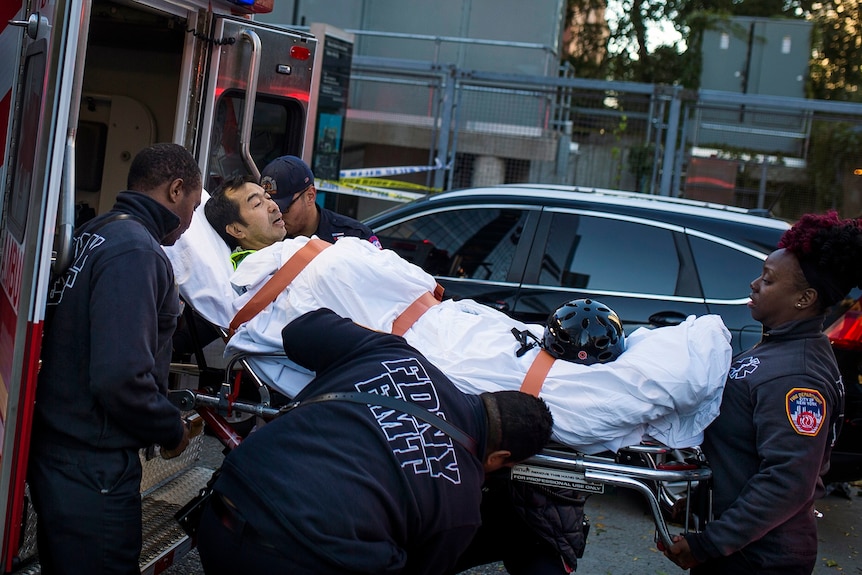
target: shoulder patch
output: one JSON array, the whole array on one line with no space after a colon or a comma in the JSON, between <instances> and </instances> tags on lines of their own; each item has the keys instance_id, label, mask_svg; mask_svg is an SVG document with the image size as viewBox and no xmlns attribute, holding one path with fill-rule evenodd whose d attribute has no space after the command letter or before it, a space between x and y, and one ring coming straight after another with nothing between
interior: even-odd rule
<instances>
[{"instance_id":1,"label":"shoulder patch","mask_svg":"<svg viewBox=\"0 0 862 575\"><path fill-rule=\"evenodd\" d=\"M734 362L729 371L729 375L730 379L738 380L739 379L744 379L756 371L760 364L759 358L752 356L747 356L749 357L742 358Z\"/></svg>"},{"instance_id":2,"label":"shoulder patch","mask_svg":"<svg viewBox=\"0 0 862 575\"><path fill-rule=\"evenodd\" d=\"M826 403L821 393L817 390L806 388L793 388L786 394L786 413L793 428L799 435L816 436L826 420Z\"/></svg>"}]
</instances>

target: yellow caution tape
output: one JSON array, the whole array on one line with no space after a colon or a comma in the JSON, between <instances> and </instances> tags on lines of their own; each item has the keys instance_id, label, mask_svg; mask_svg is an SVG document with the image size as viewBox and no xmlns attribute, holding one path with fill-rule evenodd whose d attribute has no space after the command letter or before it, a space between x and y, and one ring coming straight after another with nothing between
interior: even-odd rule
<instances>
[{"instance_id":1,"label":"yellow caution tape","mask_svg":"<svg viewBox=\"0 0 862 575\"><path fill-rule=\"evenodd\" d=\"M415 183L375 178L342 178L339 183L349 186L365 186L379 188L384 188L410 190L423 191L433 193L442 191L442 188L430 187Z\"/></svg>"},{"instance_id":2,"label":"yellow caution tape","mask_svg":"<svg viewBox=\"0 0 862 575\"><path fill-rule=\"evenodd\" d=\"M426 194L404 191L390 190L368 186L346 185L340 182L336 182L324 180L317 180L315 184L317 189L324 192L331 192L344 194L392 201L405 202L411 201L425 196Z\"/></svg>"}]
</instances>

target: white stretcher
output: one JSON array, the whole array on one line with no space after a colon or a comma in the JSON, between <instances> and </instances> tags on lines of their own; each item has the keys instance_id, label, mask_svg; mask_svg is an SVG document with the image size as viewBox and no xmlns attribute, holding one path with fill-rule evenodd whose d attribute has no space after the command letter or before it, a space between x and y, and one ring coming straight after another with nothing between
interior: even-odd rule
<instances>
[{"instance_id":1,"label":"white stretcher","mask_svg":"<svg viewBox=\"0 0 862 575\"><path fill-rule=\"evenodd\" d=\"M629 335L627 349L614 363L588 366L559 361L549 364L540 393L555 415L554 440L563 446L562 451L546 452L527 463L558 471L552 480L524 472L519 479L536 483L552 481L612 484L639 489L658 510L661 491L656 486L678 481L688 486L709 476L709 470L696 464L694 469L666 471L619 463L620 453L638 452L639 461L661 460L671 451L699 445L704 427L716 417L730 357L729 334L718 316L690 317L679 326L651 330L640 329ZM428 301L436 286L433 277L391 252L354 238L346 238L316 254L269 303L237 326L227 345L228 372L241 363L264 388L269 386L292 398L314 375L286 359L281 349L281 328L303 313L325 306L367 327L390 332L419 301ZM521 344L511 331L529 331L541 339L543 326L521 323L476 302L446 300L420 306L420 314L396 331L447 374L460 390L470 393L520 388L540 352L538 346L517 356ZM234 274L228 258L230 251L204 218L202 203L189 229L174 246L164 248L172 260L182 296L205 319L227 331L236 315L273 275L307 246L309 238L286 240L249 256ZM660 538L669 540L660 512L656 516ZM227 407L223 392L214 405L223 412ZM261 405L248 408L260 415ZM657 445L641 447L644 439ZM655 450L648 457L640 450Z\"/></svg>"}]
</instances>

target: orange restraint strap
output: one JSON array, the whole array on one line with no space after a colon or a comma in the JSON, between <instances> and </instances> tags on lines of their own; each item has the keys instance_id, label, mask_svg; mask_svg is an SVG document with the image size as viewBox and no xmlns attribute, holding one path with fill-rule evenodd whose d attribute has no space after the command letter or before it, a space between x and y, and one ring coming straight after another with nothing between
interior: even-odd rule
<instances>
[{"instance_id":1,"label":"orange restraint strap","mask_svg":"<svg viewBox=\"0 0 862 575\"><path fill-rule=\"evenodd\" d=\"M422 315L431 307L438 304L442 299L444 288L438 284L435 289L433 294L429 292L424 293L412 303L394 320L391 333L402 337Z\"/></svg>"},{"instance_id":2,"label":"orange restraint strap","mask_svg":"<svg viewBox=\"0 0 862 575\"><path fill-rule=\"evenodd\" d=\"M312 238L282 265L281 267L245 305L237 313L231 322L229 328L229 337L233 335L237 328L254 317L275 299L318 254L331 245L323 240Z\"/></svg>"},{"instance_id":3,"label":"orange restraint strap","mask_svg":"<svg viewBox=\"0 0 862 575\"><path fill-rule=\"evenodd\" d=\"M556 359L543 349L539 352L528 370L521 386L520 391L538 397L540 391L552 365Z\"/></svg>"}]
</instances>

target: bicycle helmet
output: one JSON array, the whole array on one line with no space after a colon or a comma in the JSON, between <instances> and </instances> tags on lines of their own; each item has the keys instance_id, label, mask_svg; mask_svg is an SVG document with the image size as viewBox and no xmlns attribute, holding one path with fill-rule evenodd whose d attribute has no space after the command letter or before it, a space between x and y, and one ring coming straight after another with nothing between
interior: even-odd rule
<instances>
[{"instance_id":1,"label":"bicycle helmet","mask_svg":"<svg viewBox=\"0 0 862 575\"><path fill-rule=\"evenodd\" d=\"M543 338L543 348L555 358L588 365L613 361L625 350L625 334L619 317L613 310L596 300L578 299L566 303L553 312L548 319Z\"/></svg>"}]
</instances>

